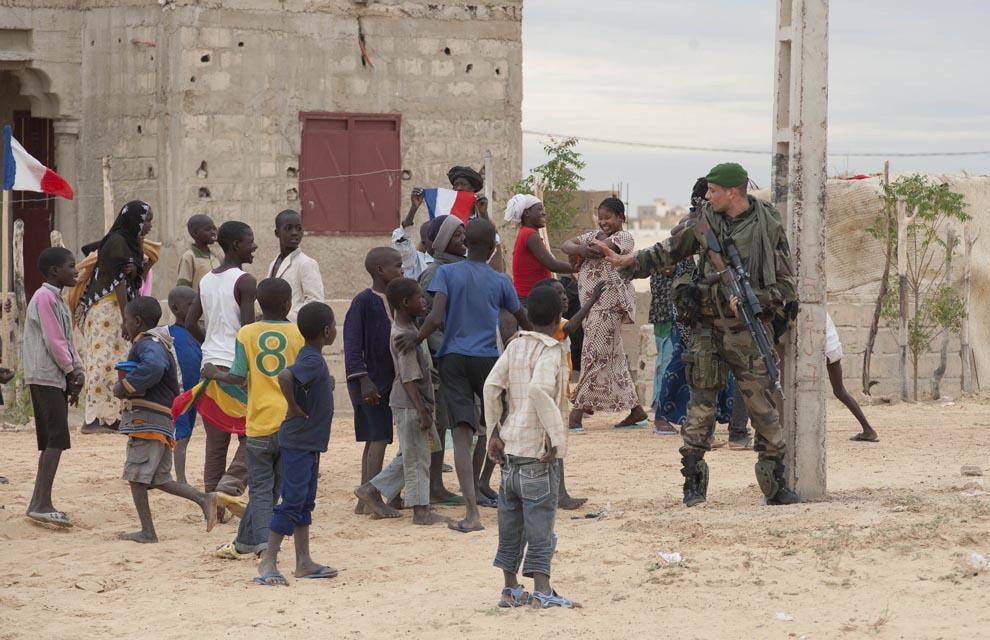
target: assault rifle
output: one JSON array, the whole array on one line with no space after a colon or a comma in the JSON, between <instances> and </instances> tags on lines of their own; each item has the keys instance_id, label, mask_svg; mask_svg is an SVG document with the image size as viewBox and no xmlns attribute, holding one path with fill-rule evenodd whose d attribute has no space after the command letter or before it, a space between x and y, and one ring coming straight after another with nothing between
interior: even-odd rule
<instances>
[{"instance_id":1,"label":"assault rifle","mask_svg":"<svg viewBox=\"0 0 990 640\"><path fill-rule=\"evenodd\" d=\"M773 391L779 393L783 398L783 391L780 382L780 374L772 342L769 338L760 316L763 312L762 306L752 287L750 277L743 264L737 247L732 243L727 243L725 250L732 265L727 265L723 256L723 247L711 227L706 216L703 212L694 228L694 233L699 242L707 248L707 256L718 272L720 284L719 288L727 302L734 296L737 300L739 313L765 364Z\"/></svg>"}]
</instances>

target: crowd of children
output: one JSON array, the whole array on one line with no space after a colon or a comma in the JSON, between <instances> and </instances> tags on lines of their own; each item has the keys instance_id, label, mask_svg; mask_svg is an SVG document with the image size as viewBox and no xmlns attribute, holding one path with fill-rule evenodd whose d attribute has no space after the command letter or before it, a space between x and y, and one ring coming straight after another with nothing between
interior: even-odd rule
<instances>
[{"instance_id":1,"label":"crowd of children","mask_svg":"<svg viewBox=\"0 0 990 640\"><path fill-rule=\"evenodd\" d=\"M555 509L581 506L564 488L562 458L566 449L565 407L569 374L569 338L603 293L599 285L573 319L561 321L567 295L554 279L535 284L524 309L509 278L489 265L497 245L496 229L486 216L476 216L466 224L450 216L421 227L419 248L372 248L364 262L372 284L353 299L342 327L347 384L354 410L355 438L364 444L355 511L377 518L401 517L401 508L411 509L417 526L442 523L461 533L483 530L478 505L498 508L499 547L495 565L505 573L501 605L573 606L549 586ZM283 210L274 221L280 252L260 282L244 270L257 249L252 228L235 220L217 226L207 215L193 215L186 226L193 243L181 258L176 285L167 296L174 323L159 328L163 308L153 297L134 295L123 308L123 329L131 347L126 360L114 364L119 378L111 393L121 400L120 433L127 436L123 477L129 484L141 528L119 538L140 543L158 542L149 501L150 488L187 499L201 510L207 531L235 516L241 518L235 538L214 552L220 558L260 557L256 583L272 587L289 584L276 563L284 537L294 537L296 579L333 578L337 571L310 558L309 531L315 506L321 454L327 451L333 414L333 380L321 352L337 338L333 311L326 305L317 263L299 250L303 232L300 214ZM69 528L71 519L52 504L52 488L61 453L69 448L68 405L76 403L84 383L83 364L73 342L72 319L60 291L76 282L75 258L67 249L43 250L38 264L46 280L30 301L24 335L24 375L34 406L40 455L35 490L26 512L32 520ZM204 422L205 456L202 491L190 484L185 462L197 415ZM460 497L443 488L442 471L447 428L451 433ZM464 504L464 519L449 522L430 509L434 503ZM531 597L517 583L519 566L536 581ZM502 488L496 495L489 487L493 465L502 464ZM395 429L399 446L395 458L385 467L384 456ZM502 316L512 315L521 331L512 338ZM228 448L235 436L238 448L228 464Z\"/></svg>"}]
</instances>

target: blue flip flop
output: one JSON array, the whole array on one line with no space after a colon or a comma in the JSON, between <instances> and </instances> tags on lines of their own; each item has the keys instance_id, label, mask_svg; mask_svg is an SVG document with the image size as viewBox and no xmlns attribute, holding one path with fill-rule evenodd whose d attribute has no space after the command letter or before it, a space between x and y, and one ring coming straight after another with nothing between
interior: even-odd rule
<instances>
[{"instance_id":1,"label":"blue flip flop","mask_svg":"<svg viewBox=\"0 0 990 640\"><path fill-rule=\"evenodd\" d=\"M318 565L316 572L303 576L298 576L297 579L322 579L333 578L337 576L339 572L337 570L324 565Z\"/></svg>"},{"instance_id":2,"label":"blue flip flop","mask_svg":"<svg viewBox=\"0 0 990 640\"><path fill-rule=\"evenodd\" d=\"M624 423L616 423L612 428L621 430L626 429L638 429L645 428L649 422L648 418L643 420L635 423L628 424Z\"/></svg>"},{"instance_id":3,"label":"blue flip flop","mask_svg":"<svg viewBox=\"0 0 990 640\"><path fill-rule=\"evenodd\" d=\"M278 571L273 571L263 575L254 577L253 581L256 585L273 587L280 586L288 586L288 582L282 573Z\"/></svg>"},{"instance_id":4,"label":"blue flip flop","mask_svg":"<svg viewBox=\"0 0 990 640\"><path fill-rule=\"evenodd\" d=\"M494 499L487 496L482 495L477 498L477 504L479 507L496 508L498 507L497 499Z\"/></svg>"}]
</instances>

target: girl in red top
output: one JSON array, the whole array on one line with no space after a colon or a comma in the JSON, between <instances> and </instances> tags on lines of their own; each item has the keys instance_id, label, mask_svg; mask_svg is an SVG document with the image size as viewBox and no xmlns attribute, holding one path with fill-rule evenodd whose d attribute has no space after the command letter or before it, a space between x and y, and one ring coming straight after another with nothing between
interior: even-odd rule
<instances>
[{"instance_id":1,"label":"girl in red top","mask_svg":"<svg viewBox=\"0 0 990 640\"><path fill-rule=\"evenodd\" d=\"M549 250L539 233L539 229L546 227L546 215L542 202L534 196L527 194L519 194L510 199L506 208L505 219L520 226L515 244L512 263L513 281L520 300L524 303L535 283L551 277L553 272L564 274L574 273L574 270L569 263L555 258Z\"/></svg>"}]
</instances>

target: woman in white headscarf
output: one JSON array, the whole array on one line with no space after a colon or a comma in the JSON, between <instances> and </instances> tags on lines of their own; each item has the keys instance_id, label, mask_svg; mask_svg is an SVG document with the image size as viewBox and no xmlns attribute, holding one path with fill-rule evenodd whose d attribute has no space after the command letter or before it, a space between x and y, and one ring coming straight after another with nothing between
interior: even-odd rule
<instances>
[{"instance_id":1,"label":"woman in white headscarf","mask_svg":"<svg viewBox=\"0 0 990 640\"><path fill-rule=\"evenodd\" d=\"M542 280L552 277L552 273L569 274L575 271L568 262L559 260L553 256L538 231L546 226L546 213L542 202L534 196L527 194L519 194L512 197L506 205L505 220L519 226L519 230L514 247L512 265L513 282L520 300L525 302L534 284Z\"/></svg>"}]
</instances>

